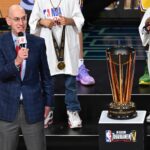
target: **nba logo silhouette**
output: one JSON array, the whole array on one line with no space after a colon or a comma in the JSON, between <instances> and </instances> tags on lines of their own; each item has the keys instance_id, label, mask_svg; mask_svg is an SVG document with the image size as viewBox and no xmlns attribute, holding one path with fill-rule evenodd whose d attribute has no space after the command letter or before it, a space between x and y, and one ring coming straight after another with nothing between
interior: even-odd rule
<instances>
[{"instance_id":1,"label":"nba logo silhouette","mask_svg":"<svg viewBox=\"0 0 150 150\"><path fill-rule=\"evenodd\" d=\"M106 130L105 133L105 139L107 143L113 142L112 141L112 131L110 130Z\"/></svg>"}]
</instances>

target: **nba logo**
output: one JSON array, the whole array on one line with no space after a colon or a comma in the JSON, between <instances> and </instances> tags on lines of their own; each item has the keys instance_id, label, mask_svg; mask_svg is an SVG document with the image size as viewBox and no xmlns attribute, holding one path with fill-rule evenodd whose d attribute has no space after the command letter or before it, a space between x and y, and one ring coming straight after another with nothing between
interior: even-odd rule
<instances>
[{"instance_id":1,"label":"nba logo","mask_svg":"<svg viewBox=\"0 0 150 150\"><path fill-rule=\"evenodd\" d=\"M112 141L112 131L110 130L106 130L105 133L105 139L107 143L113 142Z\"/></svg>"}]
</instances>

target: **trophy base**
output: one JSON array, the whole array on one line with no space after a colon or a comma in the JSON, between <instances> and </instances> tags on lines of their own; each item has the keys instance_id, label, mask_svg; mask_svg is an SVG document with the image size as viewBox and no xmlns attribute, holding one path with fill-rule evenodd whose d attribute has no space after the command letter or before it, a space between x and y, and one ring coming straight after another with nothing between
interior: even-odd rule
<instances>
[{"instance_id":1,"label":"trophy base","mask_svg":"<svg viewBox=\"0 0 150 150\"><path fill-rule=\"evenodd\" d=\"M127 104L117 104L113 102L109 104L108 115L106 115L110 118L115 119L121 119L119 120L127 119L131 119L137 116L136 108L134 103L132 102L131 102Z\"/></svg>"}]
</instances>

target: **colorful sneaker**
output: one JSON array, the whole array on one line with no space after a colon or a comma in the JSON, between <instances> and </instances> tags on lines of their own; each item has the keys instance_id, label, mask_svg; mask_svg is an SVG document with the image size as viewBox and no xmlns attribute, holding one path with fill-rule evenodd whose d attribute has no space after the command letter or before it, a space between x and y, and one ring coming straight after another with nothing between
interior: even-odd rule
<instances>
[{"instance_id":1,"label":"colorful sneaker","mask_svg":"<svg viewBox=\"0 0 150 150\"><path fill-rule=\"evenodd\" d=\"M73 129L74 128L81 128L82 126L82 120L81 120L77 111L71 111L67 110L68 120L69 127Z\"/></svg>"},{"instance_id":2,"label":"colorful sneaker","mask_svg":"<svg viewBox=\"0 0 150 150\"><path fill-rule=\"evenodd\" d=\"M50 126L53 122L53 111L51 110L46 118L45 117L44 124L44 128L47 128L49 124ZM48 124L47 125L47 123L48 123Z\"/></svg>"},{"instance_id":3,"label":"colorful sneaker","mask_svg":"<svg viewBox=\"0 0 150 150\"><path fill-rule=\"evenodd\" d=\"M139 85L150 85L150 77L147 66L146 66L145 70L144 75L141 76L139 80Z\"/></svg>"},{"instance_id":4,"label":"colorful sneaker","mask_svg":"<svg viewBox=\"0 0 150 150\"><path fill-rule=\"evenodd\" d=\"M80 82L81 84L86 85L91 85L95 84L95 81L93 77L88 74L88 69L84 66L86 65L81 65L79 68L79 72L76 78L76 80Z\"/></svg>"}]
</instances>

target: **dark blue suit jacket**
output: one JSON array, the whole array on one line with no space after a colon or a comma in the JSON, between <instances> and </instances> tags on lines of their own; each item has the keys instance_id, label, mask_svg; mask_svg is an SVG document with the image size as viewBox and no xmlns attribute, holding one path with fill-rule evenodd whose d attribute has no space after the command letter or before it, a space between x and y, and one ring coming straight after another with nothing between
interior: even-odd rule
<instances>
[{"instance_id":1,"label":"dark blue suit jacket","mask_svg":"<svg viewBox=\"0 0 150 150\"><path fill-rule=\"evenodd\" d=\"M51 78L47 62L45 43L44 39L34 36L35 35L26 34L27 42L27 46L29 49L29 55L26 62L26 68L25 75L23 81L21 81L20 74L20 73L17 69L14 63L14 61L16 57L16 53L14 44L11 33L9 32L0 36L0 120L9 121L13 121L16 117L19 107L20 93L22 92L23 96L23 100L26 118L26 119L28 123L33 123L44 120L44 105L51 106L52 101L53 97L53 87Z\"/></svg>"}]
</instances>

